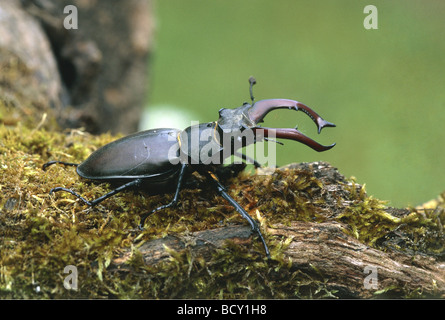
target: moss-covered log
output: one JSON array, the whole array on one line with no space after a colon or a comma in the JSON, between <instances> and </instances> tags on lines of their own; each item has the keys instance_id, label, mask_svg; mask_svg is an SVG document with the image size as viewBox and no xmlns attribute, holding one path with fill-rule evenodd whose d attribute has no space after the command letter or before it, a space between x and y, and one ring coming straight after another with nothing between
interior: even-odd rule
<instances>
[{"instance_id":1,"label":"moss-covered log","mask_svg":"<svg viewBox=\"0 0 445 320\"><path fill-rule=\"evenodd\" d=\"M295 222L288 226L279 224L267 229L268 233L289 240L279 259L288 260L292 267L310 274L314 274L325 282L325 290L334 296L343 297L367 298L390 291L397 295L403 291L414 297L424 294L428 296L442 296L445 292L445 263L439 262L432 258L421 254L413 256L408 254L382 251L371 247L362 243L353 237L345 234L344 230L347 226L337 222L323 222L319 223L305 222ZM249 226L230 226L191 233L186 235L167 236L161 239L152 240L145 243L138 248L140 254L145 264L154 266L162 261L167 261L175 256L172 252L179 252L188 249L191 256L205 256L210 257L218 250L224 250L227 241L231 241L235 244L252 245L252 235ZM110 271L115 269L125 274L133 271L127 266L133 254L129 251L112 261Z\"/></svg>"},{"instance_id":2,"label":"moss-covered log","mask_svg":"<svg viewBox=\"0 0 445 320\"><path fill-rule=\"evenodd\" d=\"M272 260L266 260L262 244L239 214L211 189L200 176L195 176L197 188L182 190L178 207L159 212L148 219L143 232L137 228L141 215L161 203L167 203L173 195L148 196L142 192L124 192L108 199L92 209L66 192L48 196L49 189L58 186L70 187L88 199L94 199L109 191L111 187L107 184L98 185L79 178L73 168L52 166L46 172L40 168L47 161L56 159L79 163L100 146L117 138L110 135L93 136L75 129L67 133L49 132L42 128L29 128L19 124L15 127L0 126L0 293L2 297L25 298L257 298L444 297L445 237L443 231L445 216L443 195L421 208L393 208L367 194L364 187L342 176L337 169L324 162L294 164L262 174L244 172L233 178L227 170L224 180L231 195L259 222L271 252ZM64 286L66 266L76 266L78 273L78 289L70 290Z\"/></svg>"},{"instance_id":3,"label":"moss-covered log","mask_svg":"<svg viewBox=\"0 0 445 320\"><path fill-rule=\"evenodd\" d=\"M73 169L54 166L43 172L42 165L51 159L80 163L95 149L119 137L108 134L93 136L79 128L58 133L55 119L76 126L83 125L91 131L131 128L138 114L125 108L137 109L144 86L146 55L149 49L151 24L146 8L149 2L140 0L118 1L127 11L107 0L101 19L80 20L85 29L75 34L60 28L63 19L62 6L75 3L84 18L95 14L86 1L27 1L0 2L0 9L4 23L0 35L0 298L300 298L445 297L445 238L443 227L445 220L445 193L419 208L393 208L367 194L364 187L345 177L328 163L321 162L293 164L277 169L236 175L241 166L219 172L232 197L260 222L262 230L271 251L271 260L266 259L263 246L237 212L212 190L203 177L194 174L193 188L182 190L178 207L170 208L149 217L144 231L137 230L141 215L162 203L168 203L173 195L147 195L141 190L122 192L91 209L68 193L47 194L54 186L70 187L87 199L94 199L110 191L109 184L98 185L78 177ZM116 38L100 38L101 33L111 35L122 26L113 23L113 16L122 18L125 26ZM67 286L65 269L76 270L76 287ZM105 54L112 54L119 47L117 60L104 58ZM127 48L135 50L128 69ZM128 18L119 15L124 11L132 13ZM126 46L117 46L118 41L128 41ZM89 30L102 30L93 36ZM112 110L109 119L104 109ZM97 73L99 68L109 73Z\"/></svg>"}]
</instances>

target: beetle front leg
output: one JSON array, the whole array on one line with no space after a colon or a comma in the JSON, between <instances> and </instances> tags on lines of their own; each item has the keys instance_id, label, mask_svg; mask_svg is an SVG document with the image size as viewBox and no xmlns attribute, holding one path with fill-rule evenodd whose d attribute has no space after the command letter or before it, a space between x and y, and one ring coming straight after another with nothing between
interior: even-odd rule
<instances>
[{"instance_id":1,"label":"beetle front leg","mask_svg":"<svg viewBox=\"0 0 445 320\"><path fill-rule=\"evenodd\" d=\"M259 163L254 159L240 152L236 151L232 154L234 155L238 157L239 157L244 160L246 164L252 164L256 167L254 168L260 168L261 166L261 164Z\"/></svg>"},{"instance_id":2,"label":"beetle front leg","mask_svg":"<svg viewBox=\"0 0 445 320\"><path fill-rule=\"evenodd\" d=\"M219 181L213 173L208 172L207 175L215 184L215 186L219 194L230 203L241 216L248 221L253 231L257 233L261 240L263 244L267 258L270 259L270 253L268 247L259 227L255 220L245 211L243 207L239 204L227 193L225 188Z\"/></svg>"}]
</instances>

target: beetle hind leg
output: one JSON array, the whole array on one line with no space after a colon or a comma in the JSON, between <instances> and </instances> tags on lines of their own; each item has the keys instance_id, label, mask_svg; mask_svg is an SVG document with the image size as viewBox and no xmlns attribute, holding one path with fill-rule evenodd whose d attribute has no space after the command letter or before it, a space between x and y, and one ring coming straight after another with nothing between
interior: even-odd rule
<instances>
[{"instance_id":1,"label":"beetle hind leg","mask_svg":"<svg viewBox=\"0 0 445 320\"><path fill-rule=\"evenodd\" d=\"M91 201L87 200L73 190L61 187L58 187L51 189L49 194L60 191L64 191L70 193L75 196L89 206L94 206L108 198L124 190L138 185L141 183L141 179L135 179L119 187L100 197L96 199Z\"/></svg>"},{"instance_id":2,"label":"beetle hind leg","mask_svg":"<svg viewBox=\"0 0 445 320\"><path fill-rule=\"evenodd\" d=\"M74 166L76 167L80 164L75 163L72 163L60 161L55 160L57 161L50 161L44 164L43 164L42 168L44 171L50 166L56 164L61 164L67 166Z\"/></svg>"},{"instance_id":3,"label":"beetle hind leg","mask_svg":"<svg viewBox=\"0 0 445 320\"><path fill-rule=\"evenodd\" d=\"M74 191L73 190L61 187L57 187L52 189L51 189L49 193L50 195L56 192L62 191L67 192L75 196L79 199L83 201L85 203L90 206L92 206L92 203L84 198L80 195Z\"/></svg>"}]
</instances>

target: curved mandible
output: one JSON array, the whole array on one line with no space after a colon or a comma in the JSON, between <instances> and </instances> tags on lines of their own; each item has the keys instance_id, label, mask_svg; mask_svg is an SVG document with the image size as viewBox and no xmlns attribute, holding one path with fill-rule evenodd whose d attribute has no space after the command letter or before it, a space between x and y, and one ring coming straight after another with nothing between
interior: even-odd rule
<instances>
[{"instance_id":1,"label":"curved mandible","mask_svg":"<svg viewBox=\"0 0 445 320\"><path fill-rule=\"evenodd\" d=\"M277 109L293 109L297 111L300 110L307 114L314 122L316 124L318 129L319 134L324 127L335 127L335 124L332 123L325 120L320 116L313 110L307 106L300 102L292 100L286 99L268 99L256 102L247 110L247 114L249 118L252 122L256 124L263 121L264 117L271 111Z\"/></svg>"},{"instance_id":2,"label":"curved mandible","mask_svg":"<svg viewBox=\"0 0 445 320\"><path fill-rule=\"evenodd\" d=\"M255 135L258 141L260 141L265 138L269 138L272 137L272 139L279 138L293 140L304 144L309 147L318 152L326 151L330 149L336 145L336 143L331 144L326 146L319 143L308 137L296 129L292 128L273 128L259 127L254 129Z\"/></svg>"}]
</instances>

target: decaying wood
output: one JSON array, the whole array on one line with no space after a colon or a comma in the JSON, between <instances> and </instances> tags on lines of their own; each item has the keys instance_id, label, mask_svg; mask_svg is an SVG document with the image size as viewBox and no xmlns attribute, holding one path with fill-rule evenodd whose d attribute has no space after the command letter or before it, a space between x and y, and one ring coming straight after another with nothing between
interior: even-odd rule
<instances>
[{"instance_id":1,"label":"decaying wood","mask_svg":"<svg viewBox=\"0 0 445 320\"><path fill-rule=\"evenodd\" d=\"M226 227L201 231L188 234L180 237L172 236L167 236L164 238L145 242L142 246L138 248L143 256L144 262L148 265L153 265L166 260L171 256L168 252L169 248L171 250L180 251L187 247L191 247L198 255L207 255L217 248L222 248L228 239L238 242L250 243L251 231L249 227L243 226L230 226ZM116 268L124 267L126 262L131 258L131 252L127 252L113 261Z\"/></svg>"},{"instance_id":2,"label":"decaying wood","mask_svg":"<svg viewBox=\"0 0 445 320\"><path fill-rule=\"evenodd\" d=\"M363 244L356 239L345 234L340 223L332 222L319 223L295 222L290 226L276 225L268 229L269 234L293 239L285 252L286 258L290 259L295 267L300 269L319 273L327 282L327 286L342 292L343 296L366 298L372 296L376 291L394 287L401 287L408 291L417 291L439 297L445 297L445 263L439 263L432 258L418 255L413 257L400 253L379 251ZM171 236L146 242L139 249L146 264L156 264L167 259L171 256L169 250L180 251L187 247L191 249L195 255L210 255L213 250L223 248L226 240L231 240L241 244L251 245L251 241L258 241L248 226L230 226L214 229L191 233L186 236ZM127 252L113 261L113 267L118 269L122 272L130 272L125 263L131 258L131 253ZM376 282L368 281L369 270L376 270Z\"/></svg>"},{"instance_id":3,"label":"decaying wood","mask_svg":"<svg viewBox=\"0 0 445 320\"><path fill-rule=\"evenodd\" d=\"M341 231L342 225L338 223L302 223L296 222L289 227L281 226L274 229L273 233L279 235L293 238L292 242L286 252L294 264L301 268L311 269L315 266L329 281L329 285L351 293L360 297L367 297L377 290L392 287L403 287L410 291L420 290L424 292L445 294L445 264L436 262L431 258L419 256L412 257L399 253L389 253L374 249L361 243L354 238ZM376 287L371 291L369 287L373 283L367 283L368 290L365 285L367 273L365 269L376 268Z\"/></svg>"},{"instance_id":4,"label":"decaying wood","mask_svg":"<svg viewBox=\"0 0 445 320\"><path fill-rule=\"evenodd\" d=\"M403 288L404 293L418 293L424 296L445 297L445 264L442 258L410 250L402 251L393 246L372 247L362 242L346 231L351 227L335 219L349 205L348 201L334 201L334 195L341 195L342 200L348 198L347 181L336 169L325 162L291 164L286 168L297 168L310 171L324 183L325 190L321 195L325 200L322 213L328 218L321 222L292 221L289 226L281 223L269 224L263 232L272 238L291 241L284 251L284 260L291 261L293 270L301 270L321 277L328 288L337 291L341 297L349 297L368 298L395 288ZM138 249L146 265L155 265L172 257L171 252L180 252L186 249L191 251L193 256L199 256L209 259L216 250L224 248L229 239L239 245L250 248L258 238L247 225L236 225L190 233L170 235L163 238L145 242ZM112 267L124 273L131 272L131 268L127 262L133 257L130 249L113 260ZM409 211L405 209L385 208L386 213L394 217L408 216ZM361 191L361 185L355 185L357 192Z\"/></svg>"},{"instance_id":5,"label":"decaying wood","mask_svg":"<svg viewBox=\"0 0 445 320\"><path fill-rule=\"evenodd\" d=\"M92 132L135 132L146 88L146 70L147 56L150 52L153 26L149 1L141 0L94 2L75 0L22 0L0 1L0 17L2 21L0 32L0 93L1 121L8 125L14 125L18 122L26 123L27 117L38 128L44 114L49 113L48 118L58 118L63 125L75 127L83 126ZM287 225L279 223L271 224L263 232L270 238L290 240L283 252L285 260L290 260L293 270L303 270L317 275L325 280L326 286L341 292L341 296L366 298L389 288L403 288L407 292L417 292L436 297L445 297L445 265L442 252L440 259L428 254L397 251L389 245L384 251L367 245L343 231L349 227L335 220L349 204L344 195L349 192L341 186L347 182L343 176L327 164L293 164L289 168L307 169L324 184L317 195L324 200L320 212L326 219L322 222L295 221ZM234 225L188 233L169 235L163 238L147 241L137 248L146 265L156 265L170 259L172 251L192 250L193 256L210 258L216 250L224 248L229 239L241 246L251 247L258 238L247 225ZM64 5L76 5L79 10L79 31L63 29ZM109 268L124 273L132 272L131 265L127 263L132 259L132 252L129 248L113 260ZM9 198L3 209L8 210L15 205ZM387 209L387 213L403 214L402 210ZM369 279L370 272L374 272L375 278ZM337 201L339 196L345 201ZM278 197L278 201L286 201Z\"/></svg>"}]
</instances>

